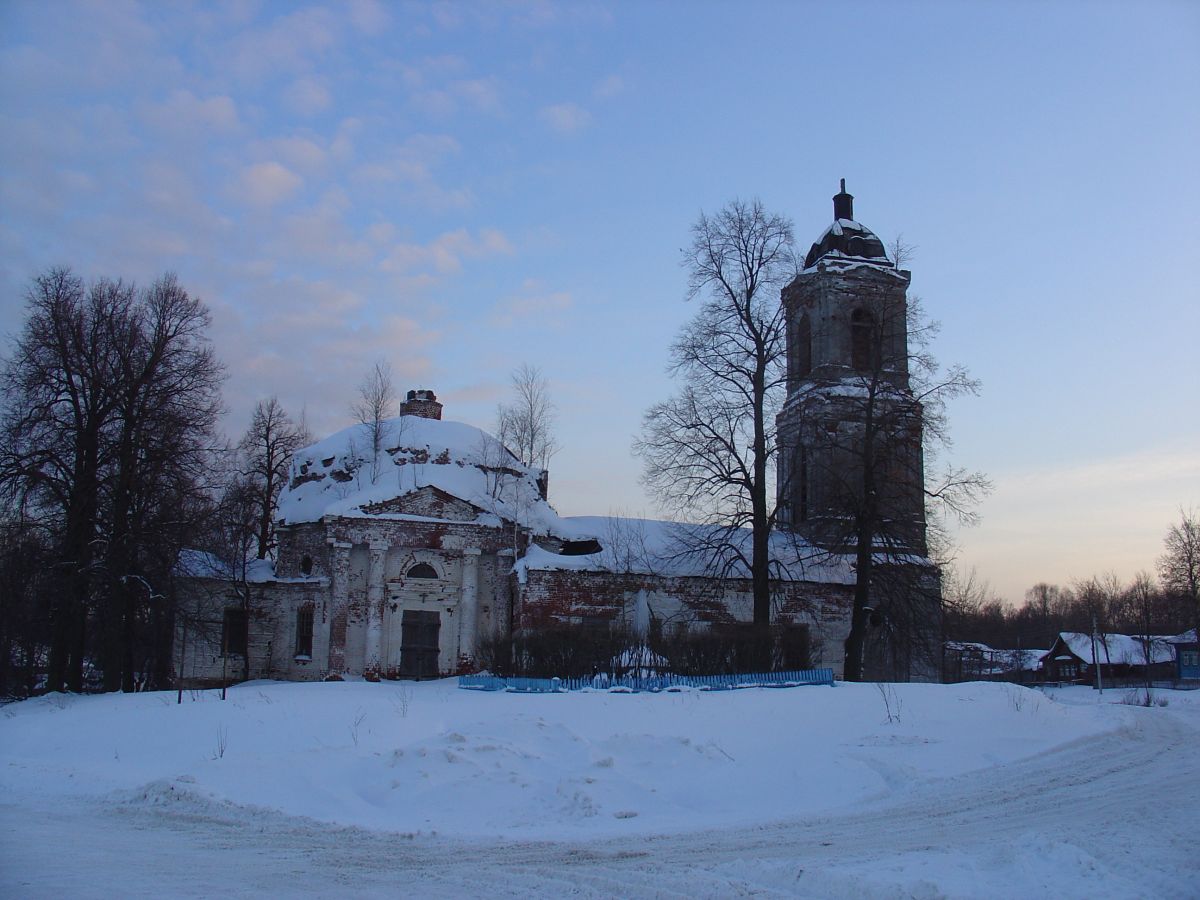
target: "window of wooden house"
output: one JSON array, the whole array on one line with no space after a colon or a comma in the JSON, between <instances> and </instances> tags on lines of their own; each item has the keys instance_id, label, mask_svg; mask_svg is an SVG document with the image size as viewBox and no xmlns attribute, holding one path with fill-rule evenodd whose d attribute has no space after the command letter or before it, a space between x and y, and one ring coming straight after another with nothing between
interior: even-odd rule
<instances>
[{"instance_id":1,"label":"window of wooden house","mask_svg":"<svg viewBox=\"0 0 1200 900\"><path fill-rule=\"evenodd\" d=\"M312 659L312 652L314 621L314 607L312 603L303 606L297 611L296 630L295 657Z\"/></svg>"},{"instance_id":2,"label":"window of wooden house","mask_svg":"<svg viewBox=\"0 0 1200 900\"><path fill-rule=\"evenodd\" d=\"M222 632L222 655L227 656L245 656L247 651L248 619L246 609L239 607L234 608L226 608L224 612Z\"/></svg>"}]
</instances>

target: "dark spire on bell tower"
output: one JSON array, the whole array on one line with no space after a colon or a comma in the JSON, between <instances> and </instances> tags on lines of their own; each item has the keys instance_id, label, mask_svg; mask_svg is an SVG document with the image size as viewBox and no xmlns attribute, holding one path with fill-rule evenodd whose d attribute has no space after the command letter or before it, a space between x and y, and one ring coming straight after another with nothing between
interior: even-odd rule
<instances>
[{"instance_id":1,"label":"dark spire on bell tower","mask_svg":"<svg viewBox=\"0 0 1200 900\"><path fill-rule=\"evenodd\" d=\"M832 198L834 205L834 220L840 219L853 220L853 196L846 192L846 187L845 178L840 179L840 192Z\"/></svg>"}]
</instances>

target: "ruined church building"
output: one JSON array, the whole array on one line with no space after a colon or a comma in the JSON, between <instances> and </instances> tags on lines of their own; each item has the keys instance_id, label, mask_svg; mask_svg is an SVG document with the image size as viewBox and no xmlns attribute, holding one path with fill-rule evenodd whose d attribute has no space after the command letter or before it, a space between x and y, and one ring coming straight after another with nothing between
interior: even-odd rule
<instances>
[{"instance_id":1,"label":"ruined church building","mask_svg":"<svg viewBox=\"0 0 1200 900\"><path fill-rule=\"evenodd\" d=\"M208 562L193 563L190 594L218 608L223 635L176 634L176 668L184 683L205 684L229 676L313 681L330 677L427 677L472 669L485 642L548 626L700 629L752 620L749 572L718 580L670 550L676 525L608 517L559 517L547 500L548 473L524 465L492 436L472 426L442 419L442 405L431 390L410 391L398 417L389 423L387 449L376 459L366 458L356 425L297 452L279 505L277 558L250 570L247 604L231 602L227 579ZM890 261L880 240L856 220L845 182L834 200L834 222L810 248L802 271L781 292L787 318L787 397L778 419L780 529L771 546L777 565L793 577L774 582L772 622L808 629L813 664L842 673L844 643L849 630L854 580L845 509L863 498L862 460L851 449L872 415L904 422L881 482L872 487L885 523L887 552L904 554L929 593L920 625L924 635L940 634L936 577L926 555L920 408L909 389L906 293L911 275ZM935 679L936 663L888 635L886 614L869 649L873 677Z\"/></svg>"}]
</instances>

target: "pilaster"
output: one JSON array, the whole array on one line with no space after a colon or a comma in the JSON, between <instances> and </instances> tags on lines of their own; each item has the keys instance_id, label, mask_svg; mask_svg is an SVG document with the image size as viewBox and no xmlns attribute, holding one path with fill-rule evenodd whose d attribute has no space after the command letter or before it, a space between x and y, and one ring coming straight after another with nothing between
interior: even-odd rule
<instances>
[{"instance_id":1,"label":"pilaster","mask_svg":"<svg viewBox=\"0 0 1200 900\"><path fill-rule=\"evenodd\" d=\"M364 661L364 673L379 673L382 667L381 644L383 625L383 609L385 594L385 562L389 543L382 541L373 541L368 544L369 554L369 566L367 586L367 616Z\"/></svg>"},{"instance_id":2,"label":"pilaster","mask_svg":"<svg viewBox=\"0 0 1200 900\"><path fill-rule=\"evenodd\" d=\"M331 583L330 588L331 603L328 668L329 674L343 674L345 670L345 651L348 605L348 581L350 552L352 544L344 541L330 540Z\"/></svg>"},{"instance_id":3,"label":"pilaster","mask_svg":"<svg viewBox=\"0 0 1200 900\"><path fill-rule=\"evenodd\" d=\"M459 656L474 661L477 650L479 606L478 585L481 550L476 547L463 550L462 581L462 597L459 621Z\"/></svg>"}]
</instances>

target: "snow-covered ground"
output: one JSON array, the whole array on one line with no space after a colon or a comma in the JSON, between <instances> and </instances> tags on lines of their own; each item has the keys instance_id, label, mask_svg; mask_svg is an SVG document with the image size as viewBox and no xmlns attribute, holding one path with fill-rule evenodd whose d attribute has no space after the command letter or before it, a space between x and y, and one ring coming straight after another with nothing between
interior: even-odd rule
<instances>
[{"instance_id":1,"label":"snow-covered ground","mask_svg":"<svg viewBox=\"0 0 1200 900\"><path fill-rule=\"evenodd\" d=\"M1200 795L1200 693L1162 692L1169 706L1145 708L1119 704L1126 692L1067 689L1047 693L996 684L807 687L711 693L524 695L470 693L442 683L248 684L220 693L153 694L42 698L5 707L0 718L0 896L261 896L597 896L1024 897L1051 892L1060 897L1200 897L1195 821Z\"/></svg>"}]
</instances>

